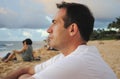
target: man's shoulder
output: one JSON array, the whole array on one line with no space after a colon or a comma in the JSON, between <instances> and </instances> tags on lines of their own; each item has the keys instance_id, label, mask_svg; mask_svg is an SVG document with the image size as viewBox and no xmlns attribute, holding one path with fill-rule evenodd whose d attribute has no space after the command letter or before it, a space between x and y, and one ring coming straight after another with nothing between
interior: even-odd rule
<instances>
[{"instance_id":1,"label":"man's shoulder","mask_svg":"<svg viewBox=\"0 0 120 79\"><path fill-rule=\"evenodd\" d=\"M64 55L61 53L57 55L50 59L57 60L64 58Z\"/></svg>"}]
</instances>

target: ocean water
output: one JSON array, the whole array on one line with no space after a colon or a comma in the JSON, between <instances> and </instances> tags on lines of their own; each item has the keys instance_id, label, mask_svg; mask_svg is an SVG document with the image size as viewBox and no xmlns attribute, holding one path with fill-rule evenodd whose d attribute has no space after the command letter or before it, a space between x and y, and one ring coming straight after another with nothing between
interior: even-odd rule
<instances>
[{"instance_id":1,"label":"ocean water","mask_svg":"<svg viewBox=\"0 0 120 79\"><path fill-rule=\"evenodd\" d=\"M4 57L8 52L12 52L12 50L20 50L22 47L22 41L0 41L0 57ZM33 41L33 44L32 45L34 50L41 48L43 45L44 47L44 42L42 41Z\"/></svg>"}]
</instances>

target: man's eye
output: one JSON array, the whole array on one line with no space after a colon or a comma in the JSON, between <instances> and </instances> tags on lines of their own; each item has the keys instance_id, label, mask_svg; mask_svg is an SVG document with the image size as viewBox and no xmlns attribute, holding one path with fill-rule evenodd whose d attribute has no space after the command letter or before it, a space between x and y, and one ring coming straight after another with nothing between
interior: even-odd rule
<instances>
[{"instance_id":1,"label":"man's eye","mask_svg":"<svg viewBox=\"0 0 120 79\"><path fill-rule=\"evenodd\" d=\"M56 24L56 22L53 22L53 24Z\"/></svg>"},{"instance_id":2,"label":"man's eye","mask_svg":"<svg viewBox=\"0 0 120 79\"><path fill-rule=\"evenodd\" d=\"M51 23L56 24L56 21L54 20L51 21L53 22Z\"/></svg>"}]
</instances>

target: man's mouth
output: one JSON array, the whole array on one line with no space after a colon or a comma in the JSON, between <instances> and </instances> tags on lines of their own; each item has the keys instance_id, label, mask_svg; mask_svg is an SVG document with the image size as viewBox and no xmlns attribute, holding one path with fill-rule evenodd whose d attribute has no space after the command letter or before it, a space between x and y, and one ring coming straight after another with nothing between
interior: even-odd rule
<instances>
[{"instance_id":1,"label":"man's mouth","mask_svg":"<svg viewBox=\"0 0 120 79\"><path fill-rule=\"evenodd\" d=\"M48 42L53 38L50 36L48 36Z\"/></svg>"},{"instance_id":2,"label":"man's mouth","mask_svg":"<svg viewBox=\"0 0 120 79\"><path fill-rule=\"evenodd\" d=\"M52 39L52 37L50 36L48 36L48 40Z\"/></svg>"}]
</instances>

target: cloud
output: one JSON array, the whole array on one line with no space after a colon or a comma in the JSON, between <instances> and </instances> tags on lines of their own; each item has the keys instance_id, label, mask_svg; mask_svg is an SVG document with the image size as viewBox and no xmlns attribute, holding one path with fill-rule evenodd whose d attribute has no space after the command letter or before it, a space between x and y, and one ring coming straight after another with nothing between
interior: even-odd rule
<instances>
[{"instance_id":1,"label":"cloud","mask_svg":"<svg viewBox=\"0 0 120 79\"><path fill-rule=\"evenodd\" d=\"M9 9L2 7L0 7L0 15L9 15L7 16L12 15L16 16L17 15L16 12L13 11Z\"/></svg>"},{"instance_id":2,"label":"cloud","mask_svg":"<svg viewBox=\"0 0 120 79\"><path fill-rule=\"evenodd\" d=\"M120 4L120 1L118 0L101 0L99 1L95 0L89 1L91 0L65 0L63 1L70 2L75 2L87 5L92 11L96 17L98 17L105 18L103 17L108 18L112 16L114 16L112 18L116 15L117 17L120 13L120 11L118 11L118 7L120 7L119 2ZM36 2L40 4L43 4L46 11L46 12L51 13L55 12L56 9L57 11L56 6L55 4L60 2L64 0L51 0L53 1L49 0L34 0L32 1Z\"/></svg>"},{"instance_id":3,"label":"cloud","mask_svg":"<svg viewBox=\"0 0 120 79\"><path fill-rule=\"evenodd\" d=\"M0 28L0 31L6 31L8 29L4 28Z\"/></svg>"},{"instance_id":4,"label":"cloud","mask_svg":"<svg viewBox=\"0 0 120 79\"><path fill-rule=\"evenodd\" d=\"M20 41L27 38L30 38L34 41L41 41L47 38L48 34L46 31L46 29L26 29L20 28L22 29L18 28L20 29L15 29L1 28L0 31L0 41Z\"/></svg>"},{"instance_id":5,"label":"cloud","mask_svg":"<svg viewBox=\"0 0 120 79\"><path fill-rule=\"evenodd\" d=\"M0 28L6 28L10 27L8 28L15 27L17 22L17 17L18 17L16 12L15 12L11 10L6 8L0 7Z\"/></svg>"},{"instance_id":6,"label":"cloud","mask_svg":"<svg viewBox=\"0 0 120 79\"><path fill-rule=\"evenodd\" d=\"M51 23L52 22L52 18L48 16L46 16L46 19Z\"/></svg>"},{"instance_id":7,"label":"cloud","mask_svg":"<svg viewBox=\"0 0 120 79\"><path fill-rule=\"evenodd\" d=\"M33 2L38 3L41 5L43 5L44 9L46 13L51 14L51 16L54 16L57 10L56 3L58 3L62 2L64 0L52 0L53 1L49 0L32 0ZM79 2L79 0L65 0L64 1L69 2Z\"/></svg>"},{"instance_id":8,"label":"cloud","mask_svg":"<svg viewBox=\"0 0 120 79\"><path fill-rule=\"evenodd\" d=\"M47 39L48 34L46 31L49 26L50 26L51 22L51 21L56 13L58 9L56 7L56 3L59 3L64 0L0 0L0 40L10 40L14 41L18 40L20 41L26 38L26 37L30 37L33 40L44 40L46 37ZM120 16L120 9L119 11L120 4L120 0L84 0L65 0L63 1L72 2L76 2L87 5L90 9L94 15L95 17L95 28L106 28L108 24L114 20L115 20L116 17Z\"/></svg>"},{"instance_id":9,"label":"cloud","mask_svg":"<svg viewBox=\"0 0 120 79\"><path fill-rule=\"evenodd\" d=\"M17 0L19 1L13 0L10 1L8 0L5 1L0 1L0 28L19 28L24 28L39 29L37 28L43 29L47 28L50 24L51 18L53 18L56 13L57 9L55 4L60 2L64 0ZM76 2L87 5L91 10L94 15L97 22L103 22L104 20L104 24L106 22L111 22L115 18L119 16L120 12L118 7L120 7L120 4L119 6L120 1L118 0L102 0L96 1L98 0L65 0L63 1L72 2Z\"/></svg>"},{"instance_id":10,"label":"cloud","mask_svg":"<svg viewBox=\"0 0 120 79\"><path fill-rule=\"evenodd\" d=\"M28 37L32 37L32 35L28 32L23 32L23 36Z\"/></svg>"},{"instance_id":11,"label":"cloud","mask_svg":"<svg viewBox=\"0 0 120 79\"><path fill-rule=\"evenodd\" d=\"M7 12L4 8L0 8L0 14L7 14Z\"/></svg>"},{"instance_id":12,"label":"cloud","mask_svg":"<svg viewBox=\"0 0 120 79\"><path fill-rule=\"evenodd\" d=\"M119 14L120 14L119 8L117 7L120 7L119 2L120 4L120 1L118 0L99 0L101 1L93 0L65 0L63 1L72 2L76 2L87 5L91 10L94 15L96 20L100 22L103 22L104 20L104 24L106 21L108 24L108 20L110 22L116 18L116 17L120 16ZM49 0L34 0L32 1L36 2L40 4L43 4L45 8L45 10L47 13L51 13L55 14L55 11L57 11L56 6L55 4L60 2L64 0L51 0L53 1Z\"/></svg>"},{"instance_id":13,"label":"cloud","mask_svg":"<svg viewBox=\"0 0 120 79\"><path fill-rule=\"evenodd\" d=\"M44 28L50 24L48 22L47 24L47 19L45 19L46 13L44 12L44 8L43 10L41 5L37 5L34 3L28 0L27 1L23 0L21 0L19 7L17 7L19 11L15 10L15 13L13 9L14 8L7 8L10 10L7 10L2 8L0 12L4 13L3 12L5 13L3 14L7 13L6 15L0 14L0 27L13 28ZM14 7L16 7L15 5ZM17 13L17 17L16 15ZM9 14L8 12L9 11Z\"/></svg>"},{"instance_id":14,"label":"cloud","mask_svg":"<svg viewBox=\"0 0 120 79\"><path fill-rule=\"evenodd\" d=\"M118 9L120 9L117 7L120 7L120 3L119 5L120 1L116 0L102 0L98 1L96 0L88 1L90 0L86 0L82 1L84 5L85 3L91 10L96 18L97 19L108 19L106 20L111 19L112 19L119 16L120 12Z\"/></svg>"},{"instance_id":15,"label":"cloud","mask_svg":"<svg viewBox=\"0 0 120 79\"><path fill-rule=\"evenodd\" d=\"M47 37L48 35L47 30L46 32L46 28L45 30L38 29L40 30L36 30L36 32L41 33L41 37Z\"/></svg>"}]
</instances>

